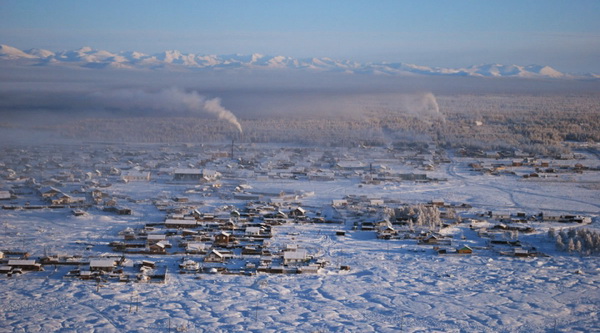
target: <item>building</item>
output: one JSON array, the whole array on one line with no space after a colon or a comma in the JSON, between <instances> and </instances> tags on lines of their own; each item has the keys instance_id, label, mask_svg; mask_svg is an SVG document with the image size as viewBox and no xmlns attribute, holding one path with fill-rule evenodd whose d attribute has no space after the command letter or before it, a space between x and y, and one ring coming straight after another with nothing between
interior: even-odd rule
<instances>
[{"instance_id":1,"label":"building","mask_svg":"<svg viewBox=\"0 0 600 333\"><path fill-rule=\"evenodd\" d=\"M150 181L150 172L145 172L133 170L129 170L131 171L126 171L122 173L121 178L123 181L128 182L139 182Z\"/></svg>"},{"instance_id":2,"label":"building","mask_svg":"<svg viewBox=\"0 0 600 333\"><path fill-rule=\"evenodd\" d=\"M472 248L467 245L466 245L462 247L458 249L457 248L457 253L462 254L472 254L473 251Z\"/></svg>"},{"instance_id":3,"label":"building","mask_svg":"<svg viewBox=\"0 0 600 333\"><path fill-rule=\"evenodd\" d=\"M232 239L231 234L223 231L214 236L216 245L228 245L231 240L232 242Z\"/></svg>"},{"instance_id":4,"label":"building","mask_svg":"<svg viewBox=\"0 0 600 333\"><path fill-rule=\"evenodd\" d=\"M14 269L14 268L18 268L24 270L35 271L39 271L43 270L41 264L35 262L35 260L28 260L30 259L25 260L19 259L21 260L9 260L7 265Z\"/></svg>"},{"instance_id":5,"label":"building","mask_svg":"<svg viewBox=\"0 0 600 333\"><path fill-rule=\"evenodd\" d=\"M198 169L175 169L173 181L190 181L194 182L207 181L213 181L218 179L221 177L221 173L213 170L206 169L202 170Z\"/></svg>"},{"instance_id":6,"label":"building","mask_svg":"<svg viewBox=\"0 0 600 333\"><path fill-rule=\"evenodd\" d=\"M112 272L116 266L115 260L111 259L94 259L90 260L90 271L95 271Z\"/></svg>"},{"instance_id":7,"label":"building","mask_svg":"<svg viewBox=\"0 0 600 333\"><path fill-rule=\"evenodd\" d=\"M305 249L297 249L294 251L284 251L283 254L283 264L286 265L293 263L297 263L306 261L308 259L307 252Z\"/></svg>"},{"instance_id":8,"label":"building","mask_svg":"<svg viewBox=\"0 0 600 333\"><path fill-rule=\"evenodd\" d=\"M223 263L225 260L225 258L223 254L218 251L213 249L212 251L205 256L204 261L207 262L214 262Z\"/></svg>"}]
</instances>

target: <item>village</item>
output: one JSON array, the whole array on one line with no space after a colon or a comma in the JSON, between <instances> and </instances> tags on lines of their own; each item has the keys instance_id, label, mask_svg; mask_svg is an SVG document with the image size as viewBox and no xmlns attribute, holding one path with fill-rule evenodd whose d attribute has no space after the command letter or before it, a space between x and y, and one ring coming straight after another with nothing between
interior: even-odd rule
<instances>
[{"instance_id":1,"label":"village","mask_svg":"<svg viewBox=\"0 0 600 333\"><path fill-rule=\"evenodd\" d=\"M347 243L353 236L371 239L373 248L385 248L391 242L418 255L423 252L441 255L503 255L526 257L548 255L527 241L527 235L539 235L538 225L545 231L548 225L569 227L592 224L592 217L578 212L547 210L529 211L473 206L472 202L448 201L431 196L405 201L390 195L379 195L372 188L391 186L413 187L442 186L456 174L456 167L447 152L430 144L381 148L352 148L266 147L233 144L229 145L145 145L86 144L78 146L7 147L4 152L1 198L5 238L0 246L0 274L12 277L28 272L54 271L66 278L107 282L168 282L168 274L242 274L318 274L324 270L349 270L353 267L329 254L318 239ZM56 227L49 222L35 230L19 225L9 217L26 216L30 212L53 215L55 219L84 224L99 218L120 220L101 235L88 235L84 242L74 233L71 240L58 233L40 247L35 235ZM480 163L482 155L462 157L463 171L476 174L488 163L498 171L526 165L549 169L551 164L516 153L502 159L498 154L487 156L489 162ZM598 173L598 165L582 156L570 156L551 163L571 163L572 167L560 167L562 174ZM533 177L525 171L524 179ZM459 150L458 156L469 155Z\"/></svg>"}]
</instances>

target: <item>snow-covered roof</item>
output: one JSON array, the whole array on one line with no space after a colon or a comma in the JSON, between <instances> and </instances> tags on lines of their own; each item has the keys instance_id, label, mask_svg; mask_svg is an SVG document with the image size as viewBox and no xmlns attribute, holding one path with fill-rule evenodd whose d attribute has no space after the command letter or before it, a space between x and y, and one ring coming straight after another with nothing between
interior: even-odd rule
<instances>
[{"instance_id":1,"label":"snow-covered roof","mask_svg":"<svg viewBox=\"0 0 600 333\"><path fill-rule=\"evenodd\" d=\"M27 260L19 259L15 259L13 260L9 260L8 263L9 266L31 266L36 264L35 260Z\"/></svg>"},{"instance_id":2,"label":"snow-covered roof","mask_svg":"<svg viewBox=\"0 0 600 333\"><path fill-rule=\"evenodd\" d=\"M199 169L183 168L179 169L175 169L174 174L181 174L198 175L202 175L203 173L203 171Z\"/></svg>"},{"instance_id":3,"label":"snow-covered roof","mask_svg":"<svg viewBox=\"0 0 600 333\"><path fill-rule=\"evenodd\" d=\"M90 267L114 267L115 265L115 260L111 259L93 259L91 260L90 261Z\"/></svg>"},{"instance_id":4,"label":"snow-covered roof","mask_svg":"<svg viewBox=\"0 0 600 333\"><path fill-rule=\"evenodd\" d=\"M307 251L303 249L298 249L300 250L292 251L287 251L283 252L284 261L285 260L302 260L306 259L307 255Z\"/></svg>"}]
</instances>

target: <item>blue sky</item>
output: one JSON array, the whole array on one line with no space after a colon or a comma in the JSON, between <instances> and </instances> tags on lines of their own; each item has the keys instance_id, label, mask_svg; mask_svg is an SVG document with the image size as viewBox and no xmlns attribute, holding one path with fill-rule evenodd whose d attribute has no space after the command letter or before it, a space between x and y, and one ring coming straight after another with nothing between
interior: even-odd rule
<instances>
[{"instance_id":1,"label":"blue sky","mask_svg":"<svg viewBox=\"0 0 600 333\"><path fill-rule=\"evenodd\" d=\"M309 1L155 1L149 0L55 1L0 0L0 43L24 49L38 47L56 51L87 46L112 51L133 50L151 53L174 49L201 54L258 53L299 57L330 57L364 62L373 61L404 62L422 65L455 67L486 63L549 65L566 72L600 72L600 1L509 0L447 1L337 1L333 0Z\"/></svg>"}]
</instances>

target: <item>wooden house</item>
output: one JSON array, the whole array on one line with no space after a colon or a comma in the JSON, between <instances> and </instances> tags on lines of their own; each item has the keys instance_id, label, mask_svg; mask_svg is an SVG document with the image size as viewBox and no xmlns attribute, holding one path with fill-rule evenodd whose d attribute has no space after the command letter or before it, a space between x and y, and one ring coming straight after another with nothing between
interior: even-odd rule
<instances>
[{"instance_id":1,"label":"wooden house","mask_svg":"<svg viewBox=\"0 0 600 333\"><path fill-rule=\"evenodd\" d=\"M225 260L225 258L223 254L218 251L214 249L213 249L205 256L204 261L207 262L212 262L223 263Z\"/></svg>"},{"instance_id":2,"label":"wooden house","mask_svg":"<svg viewBox=\"0 0 600 333\"><path fill-rule=\"evenodd\" d=\"M472 248L467 245L466 245L462 247L457 249L457 253L462 254L472 254L473 251Z\"/></svg>"},{"instance_id":3,"label":"wooden house","mask_svg":"<svg viewBox=\"0 0 600 333\"><path fill-rule=\"evenodd\" d=\"M9 260L7 264L9 266L14 270L16 268L21 269L25 271L39 271L43 270L41 264L38 263L37 264L35 260L26 259L28 260L20 259L12 259L14 260Z\"/></svg>"},{"instance_id":4,"label":"wooden house","mask_svg":"<svg viewBox=\"0 0 600 333\"><path fill-rule=\"evenodd\" d=\"M292 217L304 217L306 214L306 210L301 207L297 207L293 209L292 209L289 214Z\"/></svg>"},{"instance_id":5,"label":"wooden house","mask_svg":"<svg viewBox=\"0 0 600 333\"><path fill-rule=\"evenodd\" d=\"M45 198L49 198L54 196L60 193L62 193L61 191L53 187L47 186L49 187L43 187L39 189L39 191L42 197Z\"/></svg>"},{"instance_id":6,"label":"wooden house","mask_svg":"<svg viewBox=\"0 0 600 333\"><path fill-rule=\"evenodd\" d=\"M166 240L166 235L164 234L150 234L148 235L147 236L147 243L148 245L152 245L162 241Z\"/></svg>"},{"instance_id":7,"label":"wooden house","mask_svg":"<svg viewBox=\"0 0 600 333\"><path fill-rule=\"evenodd\" d=\"M94 259L90 260L90 271L95 271L112 272L116 266L115 260L111 259Z\"/></svg>"},{"instance_id":8,"label":"wooden house","mask_svg":"<svg viewBox=\"0 0 600 333\"><path fill-rule=\"evenodd\" d=\"M424 244L438 244L440 240L439 237L438 237L434 235L430 235L426 237L422 240L423 245Z\"/></svg>"},{"instance_id":9,"label":"wooden house","mask_svg":"<svg viewBox=\"0 0 600 333\"><path fill-rule=\"evenodd\" d=\"M222 231L220 232L214 236L216 245L227 245L232 241L232 237L230 233Z\"/></svg>"},{"instance_id":10,"label":"wooden house","mask_svg":"<svg viewBox=\"0 0 600 333\"><path fill-rule=\"evenodd\" d=\"M283 264L286 265L293 263L297 263L306 261L308 259L307 252L305 249L298 249L294 251L284 251L283 254Z\"/></svg>"},{"instance_id":11,"label":"wooden house","mask_svg":"<svg viewBox=\"0 0 600 333\"><path fill-rule=\"evenodd\" d=\"M146 182L150 181L150 172L145 172L134 170L129 170L131 171L126 171L122 173L121 178L124 182Z\"/></svg>"},{"instance_id":12,"label":"wooden house","mask_svg":"<svg viewBox=\"0 0 600 333\"><path fill-rule=\"evenodd\" d=\"M206 253L206 244L202 242L188 242L186 245L186 253L197 254L202 254Z\"/></svg>"},{"instance_id":13,"label":"wooden house","mask_svg":"<svg viewBox=\"0 0 600 333\"><path fill-rule=\"evenodd\" d=\"M160 242L159 242L149 246L149 251L152 253L162 254L166 253L166 247L164 243Z\"/></svg>"},{"instance_id":14,"label":"wooden house","mask_svg":"<svg viewBox=\"0 0 600 333\"><path fill-rule=\"evenodd\" d=\"M249 226L245 228L245 235L248 236L259 236L261 233L261 227L255 226Z\"/></svg>"}]
</instances>

